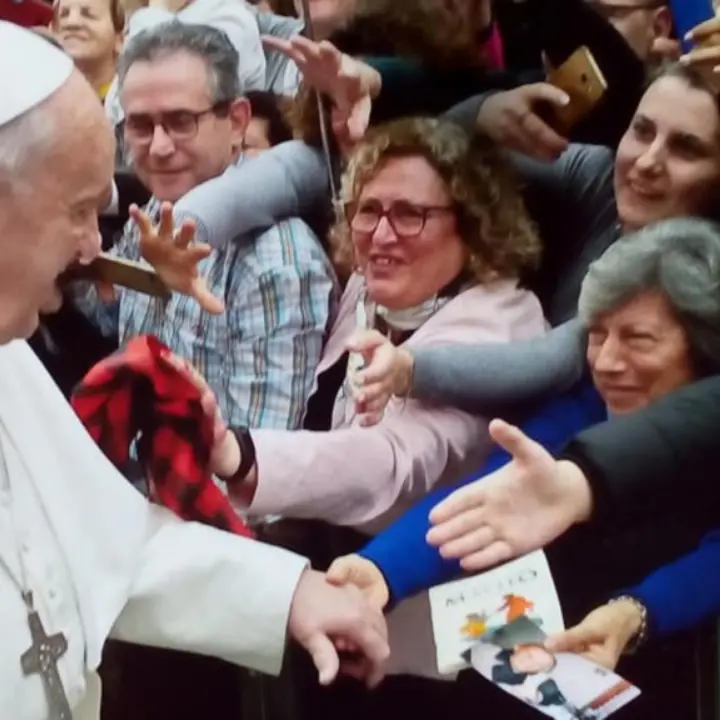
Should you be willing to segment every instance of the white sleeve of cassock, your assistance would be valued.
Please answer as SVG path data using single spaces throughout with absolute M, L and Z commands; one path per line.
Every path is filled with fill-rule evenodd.
M 152 505 L 150 511 L 150 532 L 125 605 L 111 632 L 111 637 L 133 643 L 173 649 L 217 657 L 267 674 L 278 674 L 282 666 L 290 607 L 300 576 L 308 566 L 307 560 L 291 552 L 194 523 L 184 522 L 162 507 Z

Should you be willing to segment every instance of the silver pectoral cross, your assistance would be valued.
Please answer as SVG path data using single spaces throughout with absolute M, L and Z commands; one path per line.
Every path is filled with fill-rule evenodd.
M 72 712 L 57 667 L 57 662 L 66 652 L 68 648 L 67 639 L 63 633 L 58 633 L 48 636 L 43 625 L 42 620 L 34 606 L 31 592 L 22 594 L 27 606 L 27 620 L 33 642 L 30 647 L 21 657 L 22 672 L 26 676 L 37 674 L 41 676 L 49 710 L 48 720 L 72 720 Z

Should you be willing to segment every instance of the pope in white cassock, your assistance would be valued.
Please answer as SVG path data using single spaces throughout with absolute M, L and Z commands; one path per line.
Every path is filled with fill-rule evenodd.
M 355 589 L 332 587 L 298 555 L 178 519 L 166 510 L 149 504 L 102 456 L 24 340 L 37 328 L 39 312 L 56 311 L 61 301 L 56 279 L 73 261 L 89 262 L 99 251 L 97 212 L 107 201 L 113 170 L 113 138 L 95 94 L 63 53 L 28 31 L 0 21 L 0 717 L 4 720 L 84 720 L 99 717 L 99 682 L 96 671 L 106 637 L 211 655 L 270 674 L 280 671 L 287 634 L 307 648 L 317 664 L 321 682 L 331 681 L 339 664 L 331 639 L 342 637 L 359 646 L 374 667 L 388 655 L 384 622 Z

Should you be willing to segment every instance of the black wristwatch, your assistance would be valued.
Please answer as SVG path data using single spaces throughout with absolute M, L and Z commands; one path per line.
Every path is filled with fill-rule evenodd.
M 240 449 L 241 458 L 239 466 L 235 473 L 229 477 L 218 476 L 224 483 L 230 487 L 240 484 L 245 480 L 255 464 L 256 460 L 256 450 L 249 429 L 245 427 L 230 427 L 229 431 L 234 434 Z

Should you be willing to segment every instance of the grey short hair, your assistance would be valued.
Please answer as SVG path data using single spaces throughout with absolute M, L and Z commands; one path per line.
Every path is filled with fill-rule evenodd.
M 720 226 L 709 221 L 693 218 L 678 218 L 653 224 L 614 243 L 590 268 L 583 282 L 579 302 L 579 317 L 587 326 L 602 315 L 618 308 L 642 292 L 657 291 L 664 295 L 685 331 L 695 368 L 699 376 L 720 372 Z
M 234 100 L 243 94 L 243 88 L 238 74 L 239 54 L 225 33 L 209 26 L 194 24 L 188 24 L 172 20 L 142 31 L 128 42 L 119 60 L 117 72 L 120 89 L 131 66 L 137 62 L 150 62 L 175 53 L 184 52 L 199 57 L 207 64 L 210 85 L 209 90 L 212 103 L 217 103 Z

